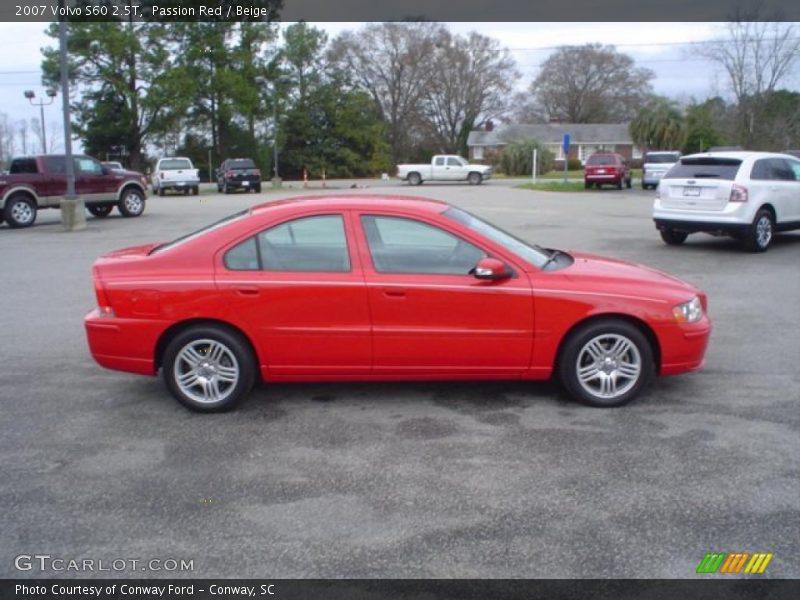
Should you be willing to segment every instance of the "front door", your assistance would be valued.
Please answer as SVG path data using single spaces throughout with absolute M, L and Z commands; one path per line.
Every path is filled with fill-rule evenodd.
M 88 202 L 111 200 L 115 199 L 116 191 L 121 176 L 115 177 L 112 171 L 107 173 L 100 162 L 90 157 L 78 156 L 75 160 L 76 192 Z
M 528 369 L 531 359 L 533 327 L 533 304 L 530 286 L 525 274 L 499 281 L 478 280 L 469 273 L 478 261 L 487 254 L 483 249 L 429 222 L 402 216 L 363 213 L 359 215 L 359 235 L 373 326 L 373 370 L 376 375 L 398 373 L 441 375 L 495 374 L 512 376 Z
M 251 333 L 262 361 L 262 372 L 266 380 L 297 377 L 329 379 L 369 373 L 372 360 L 368 301 L 363 276 L 357 254 L 351 251 L 351 228 L 344 213 L 295 218 L 270 227 L 238 243 L 226 251 L 216 273 L 216 281 L 232 320 L 239 322 Z

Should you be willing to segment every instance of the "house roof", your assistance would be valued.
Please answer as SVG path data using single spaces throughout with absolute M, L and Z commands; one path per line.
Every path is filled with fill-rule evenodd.
M 470 132 L 467 142 L 468 146 L 491 146 L 504 145 L 520 139 L 534 139 L 545 144 L 561 144 L 564 133 L 570 133 L 572 144 L 581 143 L 611 143 L 628 144 L 632 143 L 628 129 L 629 123 L 591 123 L 587 124 L 565 123 L 547 123 L 545 124 L 511 124 L 496 127 L 493 131 L 476 130 Z

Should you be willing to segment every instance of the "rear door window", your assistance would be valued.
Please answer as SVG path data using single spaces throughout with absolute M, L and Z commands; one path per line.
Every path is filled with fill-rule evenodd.
M 38 172 L 37 164 L 35 158 L 19 158 L 12 161 L 9 172 L 11 174 L 34 174 Z
M 734 180 L 738 172 L 741 165 L 741 160 L 732 158 L 710 157 L 699 157 L 695 158 L 684 158 L 667 172 L 664 178 L 669 179 L 706 179 Z

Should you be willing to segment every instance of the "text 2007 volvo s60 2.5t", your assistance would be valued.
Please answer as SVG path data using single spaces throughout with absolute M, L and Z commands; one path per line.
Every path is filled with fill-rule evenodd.
M 296 198 L 253 207 L 171 242 L 122 249 L 100 258 L 92 267 L 98 307 L 84 318 L 90 349 L 98 363 L 108 368 L 155 376 L 161 369 L 167 388 L 184 406 L 201 411 L 227 410 L 244 397 L 256 382 L 390 380 L 518 379 L 543 380 L 556 374 L 573 398 L 596 407 L 620 406 L 634 398 L 656 374 L 669 375 L 700 369 L 711 330 L 705 295 L 699 289 L 668 274 L 627 262 L 531 245 L 466 212 L 444 203 L 416 198 L 362 196 Z

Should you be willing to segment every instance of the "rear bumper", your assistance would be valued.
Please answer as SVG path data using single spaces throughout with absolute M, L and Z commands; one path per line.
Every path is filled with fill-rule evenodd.
M 223 181 L 223 185 L 227 185 L 231 189 L 236 189 L 245 188 L 249 189 L 261 185 L 261 179 L 253 179 L 231 180 Z
M 143 319 L 126 319 L 103 316 L 97 308 L 85 315 L 84 322 L 90 352 L 97 363 L 106 368 L 116 370 L 140 374 L 155 375 L 157 371 L 155 363 L 155 350 L 157 341 L 165 328 L 164 323 Z
M 749 226 L 748 224 L 705 221 L 696 221 L 660 218 L 654 218 L 655 227 L 659 230 L 672 230 L 690 233 L 700 232 L 715 233 L 730 235 L 739 235 L 745 233 Z

